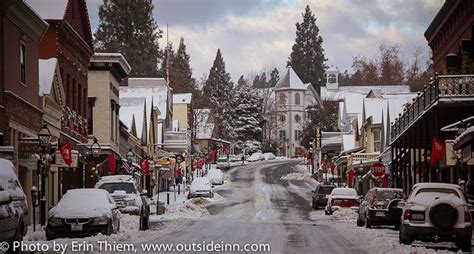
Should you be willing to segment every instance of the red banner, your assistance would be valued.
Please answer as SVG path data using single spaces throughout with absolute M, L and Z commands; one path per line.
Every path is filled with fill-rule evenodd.
M 432 146 L 430 164 L 433 166 L 439 161 L 443 159 L 446 153 L 446 148 L 445 143 L 438 139 L 439 138 L 434 137 L 432 142 Z
M 115 154 L 113 153 L 109 155 L 108 158 L 107 158 L 110 171 L 111 174 L 114 175 L 116 171 L 116 161 Z
M 216 150 L 213 150 L 211 151 L 209 157 L 210 155 L 210 161 L 212 162 L 216 161 Z
M 141 163 L 141 169 L 144 173 L 148 175 L 150 171 L 149 162 L 148 160 L 143 160 Z
M 73 165 L 72 164 L 72 144 L 66 143 L 68 144 L 64 144 L 60 149 L 60 153 L 65 163 L 69 166 Z
M 351 187 L 352 187 L 352 183 L 353 179 L 356 175 L 356 173 L 351 169 L 350 169 L 347 175 L 348 177 L 348 186 Z

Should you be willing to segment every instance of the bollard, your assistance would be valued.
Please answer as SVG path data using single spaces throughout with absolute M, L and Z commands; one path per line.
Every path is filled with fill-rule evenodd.
M 178 195 L 180 195 L 180 188 L 181 184 L 178 184 Z
M 168 191 L 167 196 L 167 205 L 171 204 L 170 203 L 170 194 Z

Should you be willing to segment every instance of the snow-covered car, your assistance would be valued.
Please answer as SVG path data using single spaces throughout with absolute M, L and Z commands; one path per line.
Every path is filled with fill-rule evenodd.
M 20 186 L 13 163 L 11 161 L 4 159 L 0 159 L 0 242 L 22 241 L 23 237 L 27 232 L 26 228 L 28 223 L 27 214 L 28 216 L 28 208 L 25 194 Z
M 68 190 L 58 203 L 49 212 L 49 218 L 45 229 L 46 233 L 46 238 L 49 240 L 57 238 L 84 236 L 89 236 L 101 233 L 107 235 L 119 232 L 120 226 L 120 212 L 114 200 L 107 191 L 99 189 L 86 188 L 84 189 L 74 189 Z
M 276 158 L 274 154 L 270 152 L 265 153 L 262 155 L 264 155 L 264 159 L 267 160 L 274 160 Z
M 230 162 L 240 162 L 241 160 L 242 155 L 231 155 L 229 158 Z
M 222 156 L 217 159 L 217 163 L 216 165 L 218 169 L 226 170 L 230 169 L 230 163 L 228 158 L 224 156 Z
M 197 177 L 192 181 L 190 189 L 188 196 L 188 200 L 189 199 L 197 197 L 207 197 L 212 198 L 214 195 L 212 187 L 212 185 L 207 177 Z
M 140 216 L 139 228 L 146 231 L 149 227 L 150 203 L 146 190 L 140 191 L 141 189 L 132 176 L 128 175 L 115 175 L 111 176 L 102 176 L 94 187 L 96 188 L 105 190 L 110 193 L 119 208 L 120 212 Z
M 376 187 L 369 190 L 361 202 L 358 212 L 357 222 L 357 226 L 365 226 L 370 229 L 372 225 L 393 225 L 397 229 L 399 228 L 401 215 L 400 209 L 397 209 L 398 204 L 403 198 L 403 189 L 387 188 L 380 188 Z
M 354 210 L 358 210 L 360 198 L 357 194 L 356 190 L 352 188 L 334 188 L 329 195 L 328 198 L 327 204 L 325 208 L 325 215 L 332 215 L 334 211 L 345 208 L 349 208 Z
M 265 160 L 265 158 L 263 154 L 259 152 L 256 152 L 251 155 L 251 156 L 247 158 L 247 161 L 252 162 L 260 161 L 261 160 Z
M 464 252 L 471 252 L 471 244 L 472 230 L 471 217 L 466 199 L 460 186 L 458 185 L 442 183 L 418 183 L 413 186 L 411 193 L 406 202 L 400 202 L 398 206 L 403 207 L 399 236 L 400 243 L 405 244 L 411 244 L 414 240 L 429 241 L 448 241 L 453 242 Z
M 207 177 L 212 185 L 220 185 L 224 183 L 224 176 L 223 172 L 219 169 L 213 169 L 208 172 Z

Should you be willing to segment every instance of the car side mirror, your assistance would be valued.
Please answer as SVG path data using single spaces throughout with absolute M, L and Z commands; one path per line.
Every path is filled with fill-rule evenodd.
M 148 195 L 148 191 L 147 190 L 143 190 L 140 194 L 140 196 L 147 196 Z
M 111 210 L 116 210 L 117 209 L 117 205 L 115 204 L 111 204 L 110 207 Z
M 313 193 L 315 193 L 315 190 L 310 191 Z
M 402 208 L 405 207 L 406 203 L 405 201 L 401 201 L 398 203 L 398 207 Z
M 11 197 L 9 193 L 10 192 L 4 191 L 0 191 L 0 205 L 6 205 L 11 203 L 12 202 Z
M 215 188 L 215 186 L 211 186 L 211 188 Z

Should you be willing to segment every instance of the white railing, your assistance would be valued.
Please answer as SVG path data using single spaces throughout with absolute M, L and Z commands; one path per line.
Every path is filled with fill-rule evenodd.
M 190 146 L 191 144 L 191 136 L 189 132 L 187 131 L 166 131 L 164 134 L 164 140 L 165 146 L 173 146 L 185 148 Z

